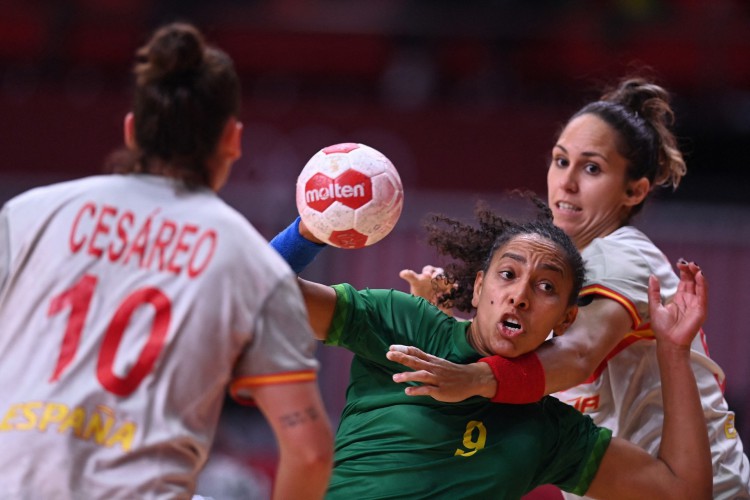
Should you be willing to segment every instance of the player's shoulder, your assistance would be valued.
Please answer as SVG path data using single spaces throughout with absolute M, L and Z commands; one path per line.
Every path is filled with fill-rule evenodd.
M 211 216 L 212 220 L 204 220 L 216 229 L 220 243 L 217 249 L 221 269 L 225 272 L 232 274 L 236 280 L 242 281 L 247 279 L 251 281 L 260 279 L 265 282 L 276 282 L 294 275 L 288 264 L 254 225 L 240 212 L 227 204 L 223 204 L 221 210 L 215 210 Z
M 40 204 L 41 207 L 64 203 L 84 196 L 94 199 L 111 200 L 115 197 L 122 196 L 126 193 L 130 198 L 139 195 L 145 195 L 147 185 L 144 181 L 144 177 L 152 177 L 164 183 L 171 182 L 166 178 L 158 176 L 107 174 L 101 174 L 50 183 L 32 188 L 17 195 L 6 202 L 6 206 L 23 206 L 29 204 Z
M 358 289 L 347 283 L 333 285 L 339 301 L 349 305 L 354 308 L 370 314 L 383 315 L 390 318 L 409 318 L 410 322 L 417 318 L 420 322 L 435 321 L 441 321 L 447 318 L 452 322 L 459 322 L 454 318 L 449 316 L 423 298 L 392 288 L 366 288 Z
M 624 226 L 603 237 L 596 238 L 581 252 L 584 256 L 588 254 L 605 254 L 613 252 L 618 253 L 637 253 L 643 249 L 655 247 L 655 245 L 648 236 L 634 226 Z
M 604 237 L 594 239 L 581 253 L 588 271 L 593 267 L 606 267 L 610 273 L 618 269 L 627 270 L 636 267 L 651 268 L 666 261 L 666 258 L 659 248 L 642 232 L 633 226 L 624 226 Z
M 6 206 L 15 206 L 38 202 L 45 199 L 50 198 L 66 196 L 72 196 L 88 189 L 94 184 L 102 182 L 106 176 L 96 176 L 56 182 L 31 188 L 15 196 L 6 202 Z
M 662 283 L 664 292 L 671 289 L 675 276 L 669 261 L 662 251 L 641 231 L 631 226 L 625 226 L 604 237 L 596 239 L 581 252 L 586 269 L 586 288 L 595 284 L 604 286 L 632 299 L 642 296 L 645 304 L 648 278 L 651 274 L 656 275 Z
M 336 290 L 340 290 L 342 294 L 355 295 L 363 299 L 384 304 L 391 304 L 395 303 L 413 305 L 424 303 L 429 304 L 426 300 L 396 289 L 388 288 L 364 288 L 358 289 L 348 283 L 343 283 L 333 286 Z

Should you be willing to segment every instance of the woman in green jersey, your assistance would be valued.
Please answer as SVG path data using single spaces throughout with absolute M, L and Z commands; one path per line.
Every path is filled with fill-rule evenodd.
M 705 314 L 706 294 L 704 278 L 695 264 L 679 263 L 682 281 L 678 298 L 665 308 L 659 302 L 659 284 L 655 279 L 651 285 L 651 307 L 657 338 L 667 412 L 661 451 L 657 459 L 624 440 L 619 440 L 571 407 L 549 396 L 534 404 L 515 405 L 495 404 L 477 396 L 456 404 L 445 404 L 428 397 L 408 397 L 392 377 L 403 368 L 385 356 L 392 344 L 409 344 L 457 363 L 471 362 L 490 354 L 519 356 L 536 348 L 552 330 L 561 335 L 577 316 L 575 301 L 583 279 L 583 263 L 571 240 L 552 223 L 547 207 L 538 220 L 516 223 L 479 208 L 479 228 L 446 218 L 437 218 L 430 230 L 433 243 L 461 259 L 455 271 L 471 272 L 475 277 L 465 297 L 477 311 L 472 321 L 461 321 L 445 315 L 423 299 L 394 290 L 357 290 L 346 284 L 328 286 L 299 279 L 315 335 L 327 344 L 345 347 L 354 353 L 346 404 L 337 433 L 334 471 L 327 495 L 333 498 L 518 498 L 538 485 L 550 483 L 573 493 L 612 498 L 710 498 L 711 464 L 705 425 L 689 360 L 689 345 Z M 292 241 L 308 234 L 304 225 L 293 225 L 271 242 L 296 269 L 301 246 Z

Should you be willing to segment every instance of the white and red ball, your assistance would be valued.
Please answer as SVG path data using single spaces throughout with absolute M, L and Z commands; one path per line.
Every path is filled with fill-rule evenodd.
M 359 143 L 341 143 L 324 148 L 311 157 L 299 175 L 296 186 L 296 202 L 302 221 L 317 238 L 333 246 L 350 249 L 359 248 L 373 244 L 385 237 L 397 223 L 403 207 L 403 188 L 398 172 L 387 157 L 375 149 Z

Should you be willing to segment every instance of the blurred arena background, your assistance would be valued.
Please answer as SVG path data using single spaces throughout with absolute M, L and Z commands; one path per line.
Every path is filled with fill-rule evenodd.
M 0 202 L 34 185 L 99 173 L 105 156 L 122 142 L 122 120 L 129 107 L 130 68 L 133 52 L 156 25 L 175 20 L 192 21 L 234 58 L 244 84 L 245 151 L 222 195 L 270 238 L 295 216 L 294 183 L 301 166 L 321 147 L 344 141 L 363 142 L 385 153 L 398 168 L 406 189 L 404 215 L 393 233 L 378 245 L 361 251 L 327 250 L 306 272 L 307 277 L 329 283 L 346 281 L 358 286 L 406 288 L 396 275 L 404 267 L 418 268 L 436 258 L 421 240 L 420 222 L 429 211 L 469 216 L 477 198 L 514 208 L 503 194 L 508 189 L 529 188 L 544 196 L 547 159 L 557 127 L 583 102 L 597 96 L 600 85 L 645 64 L 674 95 L 678 134 L 688 162 L 688 174 L 677 192 L 661 192 L 637 221 L 673 261 L 682 256 L 699 262 L 712 282 L 707 329 L 710 352 L 727 372 L 727 399 L 737 414 L 737 426 L 747 448 L 750 438 L 750 76 L 750 2 L 743 0 L 611 0 L 602 2 L 550 0 L 214 0 L 208 3 L 195 0 L 0 0 Z M 265 498 L 275 458 L 272 435 L 254 409 L 239 408 L 229 401 L 214 460 L 203 485 L 218 498 Z M 343 350 L 320 348 L 322 389 L 334 424 L 343 405 L 349 357 Z M 235 472 L 236 483 L 211 482 L 240 462 L 254 466 L 247 478 Z

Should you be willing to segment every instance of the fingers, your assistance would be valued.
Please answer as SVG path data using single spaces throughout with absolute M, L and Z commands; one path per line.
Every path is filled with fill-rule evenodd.
M 439 401 L 448 402 L 454 402 L 461 401 L 476 394 L 471 391 L 471 381 L 474 377 L 470 368 L 468 376 L 465 366 L 455 364 L 447 360 L 428 354 L 413 346 L 391 345 L 386 354 L 387 359 L 402 365 L 413 370 L 392 374 L 392 380 L 396 383 L 408 383 L 421 385 L 411 385 L 404 389 L 407 396 L 429 396 Z
M 699 269 L 695 277 L 695 291 L 705 311 L 707 311 L 708 307 L 708 283 L 701 269 Z
M 406 395 L 411 396 L 434 396 L 435 391 L 434 387 L 427 385 L 422 385 L 418 386 L 412 386 L 406 387 L 404 391 Z
M 440 267 L 436 267 L 431 265 L 425 265 L 422 270 L 422 274 L 427 275 L 428 275 L 432 278 L 434 278 L 444 273 L 444 269 Z
M 391 345 L 389 350 L 386 354 L 387 359 L 403 365 L 414 370 L 423 370 L 428 369 L 431 365 L 430 361 L 435 357 L 425 353 L 416 347 L 398 345 Z
M 430 384 L 434 382 L 434 375 L 431 370 L 433 369 L 433 365 L 430 361 L 435 358 L 415 347 L 399 345 L 391 345 L 389 350 L 386 354 L 387 359 L 400 364 L 413 370 L 415 370 L 393 374 L 393 381 L 398 383 L 411 382 L 417 382 L 425 384 Z
M 301 218 L 299 223 L 298 230 L 301 236 L 302 236 L 306 239 L 315 243 L 321 244 L 325 242 L 316 237 L 303 221 Z
M 705 320 L 708 306 L 708 289 L 705 277 L 697 264 L 680 259 L 677 263 L 680 281 L 674 298 L 666 305 L 661 305 L 659 281 L 652 275 L 649 280 L 649 310 L 653 327 L 658 339 L 680 346 L 689 346 L 695 334 Z
M 409 269 L 404 269 L 399 272 L 399 277 L 403 279 L 409 283 L 410 285 L 415 283 L 418 279 L 417 275 L 413 270 Z
M 389 352 L 396 352 L 419 357 L 425 359 L 433 356 L 428 354 L 416 347 L 397 344 L 393 344 L 389 346 Z
M 653 275 L 650 275 L 649 278 L 648 297 L 649 307 L 652 311 L 656 308 L 661 305 L 660 284 L 659 280 Z
M 683 259 L 679 259 L 677 263 L 677 267 L 679 271 L 680 278 L 680 282 L 678 286 L 678 291 L 682 291 L 692 295 L 698 295 L 698 292 L 696 288 L 697 282 L 697 278 L 699 274 L 702 276 L 701 268 L 694 262 L 688 262 Z M 701 278 L 703 285 L 706 282 Z
M 700 267 L 695 262 L 685 263 L 683 260 L 683 267 L 678 267 L 680 271 L 681 287 L 684 281 L 684 291 L 696 296 L 699 305 L 704 313 L 708 310 L 708 283 Z
M 409 371 L 405 372 L 397 373 L 392 376 L 393 381 L 397 383 L 401 383 L 414 382 L 422 384 L 433 384 L 434 380 L 434 376 L 430 372 L 423 370 L 419 370 L 417 371 Z
M 422 269 L 421 273 L 417 274 L 414 270 L 408 269 L 404 269 L 399 272 L 399 277 L 405 280 L 411 284 L 417 282 L 421 278 L 432 279 L 444 273 L 444 269 L 443 268 L 430 265 L 425 265 Z
M 683 259 L 679 259 L 676 265 L 680 272 L 685 272 L 689 274 L 694 275 L 698 273 L 701 269 L 699 265 L 693 261 L 689 262 Z
M 691 295 L 695 293 L 694 284 L 694 270 L 688 262 L 683 259 L 678 259 L 677 266 L 679 273 L 680 281 L 678 287 L 678 291 L 682 291 L 691 294 Z M 693 267 L 695 266 L 693 262 Z

